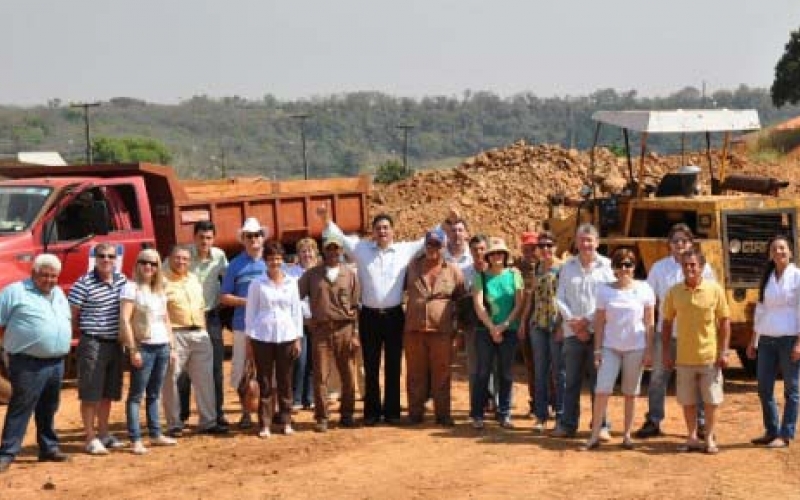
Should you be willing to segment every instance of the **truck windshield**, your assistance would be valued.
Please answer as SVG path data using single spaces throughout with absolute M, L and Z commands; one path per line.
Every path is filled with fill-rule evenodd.
M 16 233 L 27 230 L 41 210 L 46 201 L 52 192 L 52 188 L 27 186 L 0 186 L 0 234 Z

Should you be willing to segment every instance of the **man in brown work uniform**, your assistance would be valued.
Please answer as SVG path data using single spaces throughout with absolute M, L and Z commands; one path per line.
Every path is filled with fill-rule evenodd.
M 523 308 L 522 317 L 533 307 L 533 290 L 535 286 L 536 252 L 538 237 L 537 233 L 531 232 L 523 232 L 521 236 L 521 244 L 522 256 L 513 264 L 520 272 L 523 278 L 525 303 Z M 520 346 L 526 370 L 526 379 L 528 387 L 529 401 L 528 416 L 533 418 L 535 405 L 534 406 L 535 390 L 534 365 L 533 353 L 529 337 L 530 333 L 527 325 L 520 324 L 519 334 L 522 338 L 520 340 Z
M 429 391 L 433 398 L 437 425 L 452 426 L 451 407 L 451 344 L 455 329 L 456 300 L 466 293 L 462 274 L 457 265 L 446 262 L 443 255 L 444 233 L 439 228 L 428 232 L 425 237 L 425 253 L 410 262 L 406 278 L 406 287 L 408 295 L 405 324 L 408 405 L 410 422 L 415 425 L 423 421 L 426 401 Z
M 354 427 L 355 379 L 353 357 L 361 346 L 353 328 L 357 317 L 357 306 L 360 300 L 360 289 L 355 271 L 342 263 L 343 241 L 339 236 L 330 235 L 323 242 L 323 263 L 310 269 L 303 274 L 298 282 L 300 298 L 310 297 L 311 318 L 310 323 L 312 357 L 316 363 L 313 373 L 316 431 L 325 432 L 328 428 L 329 412 L 327 407 L 328 399 L 328 385 L 331 379 L 333 363 L 337 368 L 341 382 L 340 425 L 346 427 Z

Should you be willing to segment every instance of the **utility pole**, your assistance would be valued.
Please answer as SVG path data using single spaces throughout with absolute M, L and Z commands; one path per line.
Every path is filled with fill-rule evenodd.
M 305 126 L 305 121 L 311 116 L 306 113 L 299 113 L 297 114 L 290 115 L 291 117 L 300 121 L 300 135 L 302 151 L 302 157 L 304 173 L 304 179 L 309 180 L 309 169 L 308 165 L 306 145 Z
M 88 110 L 92 107 L 98 107 L 102 104 L 99 102 L 94 102 L 90 103 L 76 103 L 70 104 L 70 108 L 83 108 L 84 115 L 85 129 L 86 153 L 85 155 L 87 164 L 93 164 L 93 158 L 91 145 L 90 124 L 89 114 Z
M 395 127 L 403 130 L 404 141 L 403 154 L 403 166 L 404 170 L 407 174 L 409 173 L 408 154 L 409 135 L 409 131 L 415 127 L 409 124 L 402 124 Z

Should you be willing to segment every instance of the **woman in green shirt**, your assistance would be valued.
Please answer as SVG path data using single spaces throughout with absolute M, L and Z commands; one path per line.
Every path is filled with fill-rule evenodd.
M 473 285 L 473 296 L 476 313 L 480 321 L 475 336 L 477 359 L 476 389 L 472 396 L 470 414 L 474 428 L 481 429 L 484 425 L 484 405 L 488 395 L 488 383 L 495 357 L 498 359 L 498 370 L 500 378 L 497 417 L 502 427 L 507 428 L 513 427 L 510 416 L 510 400 L 512 389 L 512 366 L 517 344 L 518 321 L 523 305 L 523 283 L 521 275 L 516 269 L 508 267 L 510 253 L 504 241 L 500 238 L 492 237 L 489 241 L 489 247 L 485 255 L 488 265 L 487 271 L 476 275 Z

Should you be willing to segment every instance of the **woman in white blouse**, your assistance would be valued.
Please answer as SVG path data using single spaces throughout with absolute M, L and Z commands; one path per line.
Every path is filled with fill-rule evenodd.
M 280 243 L 272 242 L 265 245 L 264 256 L 267 267 L 266 275 L 253 280 L 248 290 L 245 319 L 245 331 L 250 339 L 250 346 L 255 363 L 260 393 L 259 411 L 260 437 L 269 438 L 274 406 L 273 394 L 277 399 L 279 415 L 284 434 L 293 434 L 291 415 L 293 398 L 292 383 L 293 366 L 301 351 L 301 339 L 303 335 L 303 319 L 296 279 L 289 276 L 283 271 L 284 249 Z
M 770 241 L 769 248 L 770 258 L 760 284 L 759 300 L 755 309 L 753 334 L 748 350 L 748 355 L 751 359 L 757 357 L 758 393 L 761 402 L 765 435 L 752 440 L 753 444 L 776 448 L 786 447 L 794 437 L 798 413 L 798 379 L 800 375 L 800 344 L 797 339 L 800 328 L 800 271 L 792 262 L 791 244 L 786 236 L 777 236 Z M 778 409 L 774 395 L 774 387 L 779 366 L 784 378 L 784 403 L 783 418 L 779 422 Z
M 603 416 L 618 375 L 622 372 L 621 388 L 624 399 L 624 425 L 622 446 L 626 449 L 632 449 L 631 432 L 635 407 L 635 399 L 639 392 L 643 367 L 651 364 L 653 347 L 655 294 L 647 282 L 635 280 L 633 276 L 636 265 L 636 256 L 630 249 L 620 248 L 612 254 L 611 263 L 617 281 L 600 285 L 597 294 L 597 305 L 594 321 L 594 362 L 598 371 L 593 409 L 592 435 L 581 449 L 588 450 L 599 447 Z

